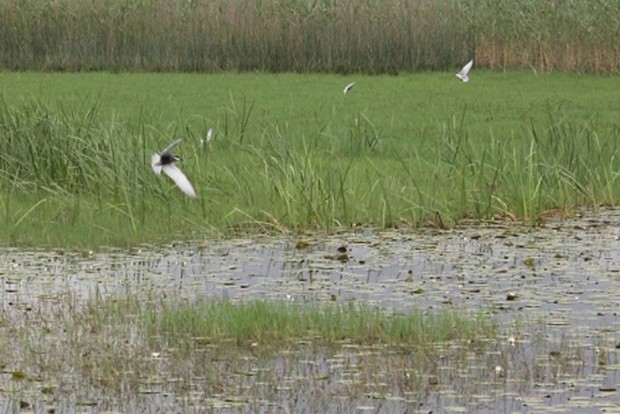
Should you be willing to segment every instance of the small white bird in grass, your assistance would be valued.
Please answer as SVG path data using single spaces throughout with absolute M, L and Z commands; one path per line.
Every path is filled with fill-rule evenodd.
M 469 80 L 468 74 L 472 67 L 474 62 L 473 58 L 463 67 L 461 71 L 456 74 L 456 78 L 457 77 L 464 82 L 468 82 Z
M 192 198 L 196 198 L 197 196 L 193 187 L 185 175 L 174 163 L 180 160 L 180 157 L 172 154 L 171 150 L 182 141 L 182 137 L 174 141 L 159 154 L 156 153 L 152 155 L 151 164 L 153 171 L 158 175 L 160 175 L 162 171 L 175 182 L 176 185 L 187 195 Z
M 355 84 L 355 82 L 353 82 L 345 86 L 344 91 L 343 89 L 343 94 L 345 94 L 345 95 L 350 91 L 351 91 L 353 87 Z

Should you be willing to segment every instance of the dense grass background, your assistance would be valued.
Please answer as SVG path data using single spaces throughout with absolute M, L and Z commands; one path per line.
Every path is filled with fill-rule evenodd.
M 550 211 L 570 212 L 577 208 L 617 204 L 620 192 L 618 150 L 620 134 L 617 119 L 620 103 L 613 78 L 560 74 L 537 77 L 528 72 L 475 72 L 469 84 L 459 83 L 451 72 L 403 76 L 272 75 L 116 74 L 100 73 L 70 74 L 0 73 L 2 96 L 0 112 L 0 239 L 15 243 L 65 245 L 127 244 L 180 237 L 201 237 L 257 230 L 281 232 L 317 229 L 330 231 L 358 224 L 380 227 L 432 225 L 451 226 L 463 219 L 505 217 L 541 222 Z M 200 199 L 188 200 L 165 176 L 155 177 L 149 166 L 150 156 L 181 134 L 188 138 L 176 151 L 183 157 L 182 168 L 196 187 Z M 209 127 L 215 130 L 215 138 L 209 146 L 200 142 Z M 355 79 L 356 87 L 349 95 L 342 95 L 342 86 Z
M 0 2 L 0 67 L 24 70 L 202 71 L 262 71 L 394 73 L 404 71 L 456 68 L 475 56 L 477 68 L 532 68 L 538 72 L 556 69 L 605 73 L 617 72 L 620 67 L 620 2 L 607 0 L 566 1 L 542 0 L 406 0 L 402 1 L 360 0 L 335 1 L 329 0 L 202 0 L 179 1 L 157 0 L 91 0 L 24 1 L 8 0 Z

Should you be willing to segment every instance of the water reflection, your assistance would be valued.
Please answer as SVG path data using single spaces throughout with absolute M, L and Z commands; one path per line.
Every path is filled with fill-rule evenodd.
M 211 244 L 189 243 L 164 247 L 146 246 L 134 252 L 106 252 L 84 257 L 80 254 L 28 251 L 5 249 L 0 256 L 0 279 L 4 287 L 3 304 L 36 301 L 42 295 L 51 295 L 71 289 L 81 298 L 87 298 L 95 292 L 102 295 L 161 291 L 183 297 L 227 297 L 233 300 L 260 298 L 309 302 L 334 301 L 362 301 L 398 311 L 413 307 L 432 308 L 448 305 L 462 309 L 494 308 L 504 314 L 503 319 L 510 319 L 517 313 L 543 313 L 571 324 L 587 324 L 592 327 L 616 327 L 619 304 L 614 295 L 620 270 L 620 243 L 617 239 L 618 214 L 612 211 L 601 217 L 566 221 L 543 229 L 520 228 L 505 226 L 464 228 L 451 231 L 370 233 L 304 237 L 309 247 L 296 249 L 298 238 L 257 239 L 237 240 Z M 346 246 L 345 259 L 338 249 Z

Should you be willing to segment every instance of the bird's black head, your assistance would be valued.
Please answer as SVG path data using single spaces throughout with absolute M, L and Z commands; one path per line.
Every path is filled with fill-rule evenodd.
M 161 155 L 159 164 L 162 165 L 166 165 L 171 164 L 177 161 L 181 161 L 181 159 L 179 156 L 168 153 L 165 153 Z

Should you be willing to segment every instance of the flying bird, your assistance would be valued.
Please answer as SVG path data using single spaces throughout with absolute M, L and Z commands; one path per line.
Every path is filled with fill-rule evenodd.
M 355 82 L 353 82 L 345 86 L 344 91 L 343 89 L 343 94 L 347 95 L 346 94 L 352 89 L 355 84 Z
M 468 82 L 469 80 L 468 74 L 472 67 L 474 62 L 473 58 L 463 67 L 461 71 L 456 74 L 456 78 L 457 77 L 464 82 Z
M 181 142 L 183 138 L 179 138 L 174 141 L 159 154 L 156 153 L 152 155 L 151 162 L 151 166 L 155 174 L 160 175 L 162 171 L 175 182 L 176 185 L 188 196 L 195 199 L 197 196 L 193 187 L 182 171 L 174 164 L 176 161 L 180 161 L 180 157 L 172 154 L 172 150 Z

